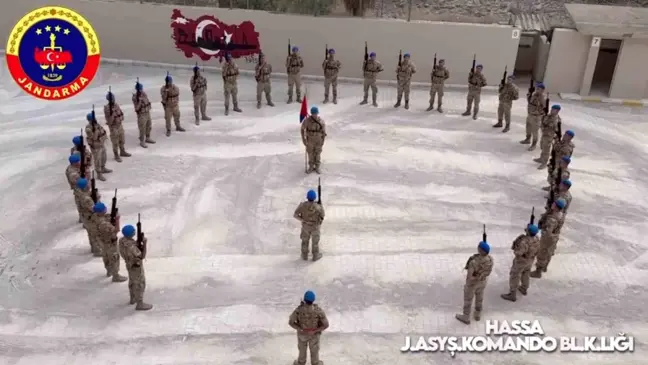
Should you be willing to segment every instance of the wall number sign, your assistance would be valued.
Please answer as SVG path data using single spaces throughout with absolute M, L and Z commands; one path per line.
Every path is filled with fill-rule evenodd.
M 519 39 L 520 37 L 520 30 L 518 29 L 514 29 L 512 32 L 512 39 Z
M 600 47 L 601 39 L 600 37 L 593 37 L 591 45 L 592 48 L 596 48 Z

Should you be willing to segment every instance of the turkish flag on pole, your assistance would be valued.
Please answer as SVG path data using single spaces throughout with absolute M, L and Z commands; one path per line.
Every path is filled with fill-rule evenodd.
M 308 113 L 307 98 L 305 94 L 304 97 L 302 100 L 300 114 L 300 123 L 302 123 L 304 119 L 308 117 Z

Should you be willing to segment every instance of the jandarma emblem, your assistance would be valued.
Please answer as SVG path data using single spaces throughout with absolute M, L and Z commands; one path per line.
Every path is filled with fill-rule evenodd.
M 18 85 L 29 94 L 44 100 L 60 100 L 69 98 L 83 91 L 96 75 L 100 62 L 100 50 L 99 41 L 93 28 L 84 17 L 72 10 L 60 7 L 44 7 L 32 11 L 19 20 L 11 32 L 6 46 L 6 61 L 11 74 Z

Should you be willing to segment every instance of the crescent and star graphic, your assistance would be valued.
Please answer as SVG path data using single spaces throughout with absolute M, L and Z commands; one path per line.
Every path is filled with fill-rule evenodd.
M 195 33 L 195 41 L 198 42 L 198 39 L 202 37 L 204 30 L 207 26 L 212 25 L 219 29 L 218 24 L 211 20 L 207 19 L 202 21 L 197 25 Z M 208 55 L 214 56 L 218 54 L 221 50 L 216 50 L 214 51 L 203 48 L 200 48 L 202 52 Z M 230 43 L 233 34 L 228 34 L 227 31 L 223 31 L 225 36 L 223 37 L 226 45 Z

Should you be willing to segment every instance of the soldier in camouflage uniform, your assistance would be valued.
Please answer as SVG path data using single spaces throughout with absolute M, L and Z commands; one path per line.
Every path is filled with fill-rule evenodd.
M 430 95 L 429 106 L 425 111 L 432 111 L 434 108 L 435 97 L 438 93 L 438 104 L 437 111 L 441 113 L 443 112 L 442 106 L 443 102 L 444 90 L 444 84 L 447 79 L 449 79 L 449 72 L 445 66 L 445 60 L 442 59 L 438 61 L 438 65 L 433 65 L 433 69 L 431 73 L 431 82 Z
M 366 105 L 368 102 L 368 92 L 370 87 L 372 91 L 372 104 L 375 108 L 378 106 L 377 101 L 377 95 L 378 89 L 376 84 L 377 74 L 383 71 L 383 67 L 380 62 L 376 60 L 376 53 L 372 51 L 369 55 L 369 59 L 363 65 L 364 82 L 363 85 L 364 97 L 360 105 Z
M 509 276 L 509 293 L 500 295 L 503 299 L 515 302 L 517 299 L 517 291 L 519 290 L 523 295 L 527 295 L 527 291 L 529 286 L 530 271 L 540 246 L 540 241 L 538 236 L 539 228 L 533 224 L 529 224 L 525 230 L 525 234 L 518 236 L 514 241 L 511 248 L 515 254 Z
M 193 68 L 194 74 L 190 80 L 190 87 L 193 96 L 194 110 L 195 124 L 198 125 L 200 124 L 200 120 L 207 121 L 212 119 L 206 115 L 206 111 L 207 99 L 206 95 L 207 87 L 207 82 L 206 78 L 202 75 L 198 66 L 197 65 Z
M 135 86 L 136 92 L 132 97 L 132 100 L 137 117 L 137 121 L 138 125 L 140 146 L 144 148 L 148 148 L 147 144 L 153 144 L 156 142 L 150 138 L 152 127 L 152 122 L 150 112 L 151 104 L 146 93 L 143 89 L 143 85 L 138 81 Z
M 119 105 L 116 103 L 114 95 L 111 91 L 107 93 L 106 98 L 108 102 L 104 107 L 104 114 L 110 133 L 110 137 L 114 158 L 118 162 L 122 162 L 121 157 L 131 157 L 131 154 L 125 150 L 125 134 L 123 126 L 124 115 Z
M 80 170 L 80 156 L 77 152 L 69 157 L 69 163 L 70 163 L 66 169 L 65 173 L 69 186 L 70 184 L 70 189 L 74 192 L 76 185 L 77 180 L 81 177 Z M 75 204 L 77 208 L 79 215 L 78 222 L 81 223 L 83 222 L 80 208 L 75 198 Z
M 466 324 L 470 324 L 470 316 L 472 304 L 474 298 L 475 304 L 474 319 L 478 321 L 481 319 L 481 314 L 483 306 L 483 296 L 485 288 L 487 284 L 487 280 L 492 271 L 494 263 L 492 258 L 489 254 L 490 250 L 490 246 L 487 242 L 481 241 L 478 246 L 478 253 L 471 256 L 466 264 L 467 275 L 464 290 L 464 298 L 463 313 L 455 315 L 456 319 Z
M 403 59 L 400 65 L 396 68 L 397 80 L 397 101 L 393 108 L 398 108 L 401 104 L 401 100 L 404 93 L 405 99 L 405 103 L 404 108 L 409 110 L 409 97 L 410 93 L 411 81 L 412 76 L 416 73 L 416 68 L 412 61 L 409 53 L 405 53 L 403 56 Z
M 558 123 L 561 123 L 561 119 L 559 113 L 561 109 L 561 105 L 553 105 L 549 114 L 542 119 L 541 128 L 541 139 L 540 143 L 541 147 L 541 154 L 539 158 L 533 160 L 541 165 L 537 169 L 544 169 L 550 157 L 552 145 L 556 138 L 556 131 L 558 127 Z
M 561 183 L 558 187 L 554 197 L 557 199 L 561 199 L 565 201 L 565 206 L 562 210 L 562 216 L 556 231 L 559 235 L 564 224 L 567 214 L 569 208 L 572 200 L 572 196 L 569 190 L 572 184 L 570 180 L 566 179 L 561 181 Z
M 325 213 L 322 205 L 316 202 L 317 194 L 314 190 L 309 190 L 307 194 L 307 201 L 300 203 L 296 209 L 293 216 L 302 223 L 300 238 L 301 238 L 301 256 L 303 260 L 308 260 L 309 248 L 309 242 L 312 237 L 312 245 L 313 261 L 319 260 L 322 256 L 319 249 L 320 233 L 320 227 L 325 217 Z
M 93 163 L 93 156 L 86 144 L 84 147 L 84 152 L 85 176 L 89 176 L 92 169 Z M 73 139 L 73 147 L 71 148 L 70 155 L 81 152 L 81 136 L 75 136 Z
M 557 187 L 557 182 L 564 180 L 568 180 L 570 177 L 569 165 L 571 161 L 571 157 L 563 156 L 559 161 L 557 165 L 549 175 L 548 173 L 547 181 L 549 185 L 542 188 L 542 190 L 547 191 L 556 191 Z M 558 177 L 559 171 L 561 175 L 560 178 Z
M 102 256 L 102 250 L 101 245 L 97 238 L 97 229 L 92 220 L 94 212 L 94 203 L 90 194 L 90 186 L 87 179 L 83 178 L 79 178 L 76 183 L 76 186 L 74 191 L 75 201 L 80 210 L 83 226 L 87 232 L 91 251 L 96 258 Z
M 325 312 L 316 304 L 314 304 L 315 299 L 315 295 L 313 291 L 308 291 L 304 294 L 304 298 L 300 305 L 293 311 L 289 318 L 289 325 L 297 331 L 298 347 L 298 359 L 294 361 L 293 365 L 305 365 L 307 360 L 307 349 L 310 348 L 311 361 L 311 365 L 323 365 L 323 363 L 319 358 L 320 341 L 321 333 L 329 327 L 329 323 Z
M 562 157 L 566 156 L 571 157 L 573 153 L 575 146 L 572 141 L 575 135 L 575 133 L 571 130 L 567 130 L 564 134 L 560 140 L 555 144 L 556 150 L 556 157 Z
M 536 147 L 538 140 L 538 133 L 542 120 L 545 115 L 545 103 L 546 105 L 545 87 L 543 83 L 538 83 L 533 94 L 531 96 L 528 102 L 528 108 L 527 106 L 528 114 L 526 120 L 526 138 L 519 143 L 524 144 L 531 144 L 527 151 L 533 151 Z
M 308 162 L 309 166 L 307 173 L 315 172 L 320 173 L 321 155 L 324 142 L 327 135 L 326 130 L 326 126 L 324 120 L 319 117 L 319 109 L 314 105 L 310 110 L 311 114 L 301 123 L 301 135 L 302 141 L 306 149 L 308 156 Z
M 180 92 L 178 87 L 173 83 L 173 79 L 169 74 L 165 78 L 165 85 L 162 86 L 160 90 L 162 104 L 164 108 L 164 113 L 166 132 L 168 138 L 171 134 L 171 119 L 173 118 L 177 132 L 184 132 L 185 130 L 180 123 L 179 94 Z
M 301 70 L 304 66 L 303 60 L 299 54 L 299 50 L 298 47 L 292 47 L 292 53 L 286 58 L 286 66 L 288 77 L 288 99 L 287 103 L 289 104 L 293 102 L 293 87 L 296 91 L 297 102 L 301 102 L 301 73 L 300 75 Z
M 539 219 L 539 226 L 542 231 L 542 235 L 540 243 L 540 248 L 537 255 L 536 264 L 536 270 L 531 273 L 530 276 L 536 278 L 541 278 L 543 272 L 547 272 L 547 268 L 555 251 L 559 235 L 558 227 L 562 218 L 562 211 L 566 205 L 566 203 L 563 199 L 559 199 L 554 202 L 549 210 Z
M 519 91 L 513 82 L 515 78 L 514 75 L 510 75 L 504 85 L 500 85 L 499 90 L 499 102 L 497 114 L 498 116 L 498 122 L 492 127 L 498 128 L 503 126 L 503 120 L 505 121 L 505 125 L 502 131 L 504 134 L 510 130 L 512 102 L 519 99 Z
M 93 208 L 94 213 L 93 218 L 93 222 L 97 228 L 97 237 L 102 246 L 103 260 L 107 277 L 112 277 L 112 282 L 123 282 L 127 280 L 127 278 L 119 274 L 120 260 L 117 244 L 117 234 L 119 231 L 119 216 L 116 217 L 115 225 L 113 225 L 110 220 L 110 216 L 107 212 L 107 207 L 101 202 L 97 202 Z
M 329 91 L 332 85 L 333 103 L 337 105 L 337 86 L 338 74 L 341 67 L 341 63 L 339 60 L 335 60 L 335 49 L 329 49 L 327 58 L 322 64 L 322 68 L 324 72 L 324 94 L 325 98 L 323 102 L 326 105 L 329 101 Z
M 135 309 L 140 311 L 150 310 L 153 306 L 143 301 L 143 297 L 146 285 L 145 280 L 145 275 L 143 265 L 143 261 L 146 257 L 147 251 L 147 239 L 142 232 L 142 246 L 138 247 L 137 240 L 133 238 L 136 236 L 136 229 L 131 225 L 125 225 L 122 230 L 123 237 L 119 239 L 119 252 L 123 258 L 128 272 L 130 304 L 137 304 Z
M 255 79 L 257 82 L 257 109 L 261 109 L 262 99 L 262 94 L 266 93 L 265 94 L 266 101 L 268 106 L 275 107 L 272 101 L 271 92 L 271 83 L 272 65 L 268 64 L 264 54 L 260 52 L 259 57 L 259 62 L 255 69 Z
M 110 173 L 113 171 L 106 168 L 107 156 L 105 147 L 105 143 L 107 139 L 107 134 L 104 128 L 97 122 L 93 112 L 86 115 L 88 123 L 85 128 L 87 144 L 88 144 L 92 152 L 94 159 L 94 164 L 98 179 L 102 181 L 107 181 L 103 175 L 105 173 Z
M 478 115 L 481 98 L 481 91 L 483 87 L 487 86 L 487 81 L 485 77 L 482 72 L 484 67 L 481 65 L 477 65 L 475 71 L 469 73 L 468 82 L 467 106 L 466 110 L 461 116 L 470 116 L 472 111 L 472 116 L 473 120 L 476 120 Z M 474 102 L 474 108 L 472 107 Z
M 239 70 L 237 65 L 233 61 L 231 54 L 227 53 L 225 57 L 226 61 L 222 68 L 223 82 L 224 87 L 225 107 L 225 115 L 229 115 L 230 95 L 231 95 L 232 102 L 233 106 L 233 111 L 238 112 L 243 112 L 238 106 L 238 89 L 237 82 L 239 74 Z

